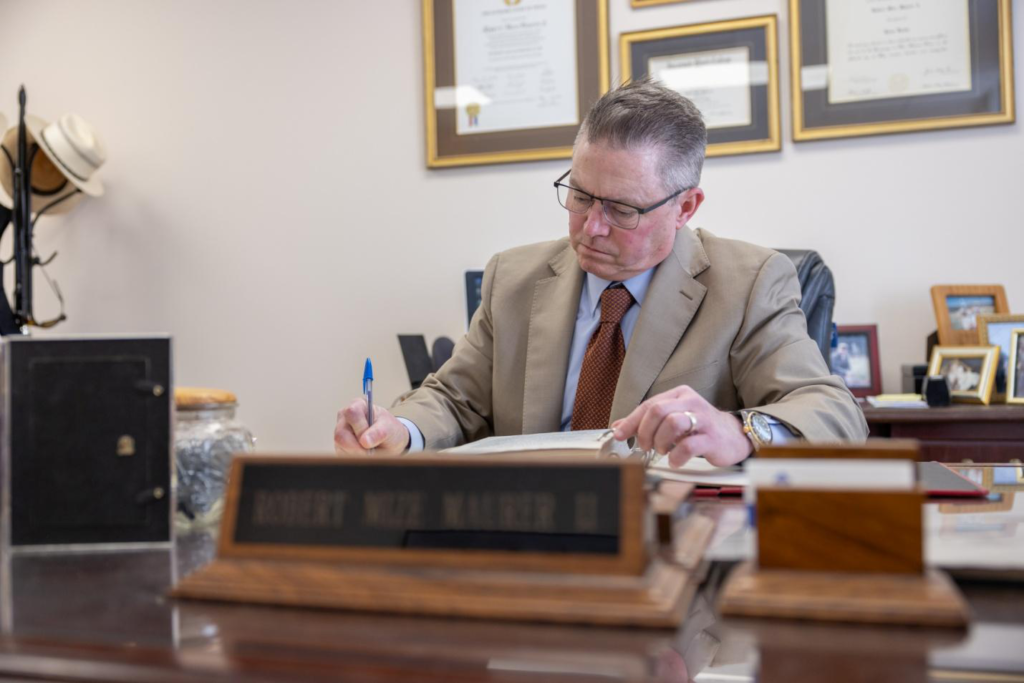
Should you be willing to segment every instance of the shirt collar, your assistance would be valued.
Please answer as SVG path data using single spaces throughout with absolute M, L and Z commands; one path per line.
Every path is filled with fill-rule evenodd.
M 591 313 L 595 313 L 600 303 L 600 297 L 603 291 L 614 282 L 603 279 L 587 272 L 586 288 L 585 289 L 589 300 L 585 302 L 586 309 Z M 652 268 L 621 283 L 630 293 L 638 305 L 641 307 L 655 270 Z

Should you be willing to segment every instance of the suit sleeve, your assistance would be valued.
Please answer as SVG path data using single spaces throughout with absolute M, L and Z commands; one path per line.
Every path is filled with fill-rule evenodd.
M 855 400 L 840 378 L 830 373 L 817 345 L 807 334 L 805 316 L 799 307 L 800 289 L 794 266 L 784 255 L 775 253 L 765 261 L 756 277 L 749 296 L 743 322 L 731 349 L 730 360 L 737 393 L 743 406 L 766 414 L 793 428 L 809 441 L 863 441 L 868 433 L 866 421 Z
M 494 279 L 497 272 L 500 255 L 495 255 L 486 266 L 481 291 L 481 304 L 473 317 L 467 334 L 456 344 L 451 357 L 437 372 L 429 375 L 418 389 L 402 396 L 392 409 L 393 414 L 413 422 L 423 435 L 425 450 L 441 450 L 492 435 L 493 322 L 491 306 Z

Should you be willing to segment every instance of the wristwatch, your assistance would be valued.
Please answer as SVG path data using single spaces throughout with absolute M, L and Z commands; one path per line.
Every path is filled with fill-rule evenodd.
M 754 452 L 758 452 L 762 447 L 771 445 L 773 436 L 771 426 L 767 418 L 762 414 L 755 411 L 747 410 L 742 410 L 737 412 L 743 426 L 744 433 L 752 443 Z

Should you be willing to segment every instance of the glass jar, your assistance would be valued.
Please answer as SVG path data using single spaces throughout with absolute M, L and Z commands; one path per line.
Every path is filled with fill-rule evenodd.
M 175 428 L 175 471 L 177 491 L 177 506 L 176 525 L 179 530 L 185 530 L 211 527 L 219 521 L 222 511 L 226 484 L 232 457 L 235 453 L 248 453 L 254 450 L 255 440 L 250 431 L 234 417 L 238 401 L 232 392 L 214 389 L 180 387 L 175 390 L 176 417 Z

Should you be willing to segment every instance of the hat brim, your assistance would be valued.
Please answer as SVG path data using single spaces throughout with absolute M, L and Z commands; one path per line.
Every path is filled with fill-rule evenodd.
M 68 182 L 67 189 L 62 189 L 59 193 L 43 195 L 33 191 L 31 199 L 33 214 L 57 200 L 62 200 L 47 211 L 47 215 L 56 215 L 70 212 L 81 199 L 82 195 L 77 186 Z M 0 206 L 13 210 L 13 171 L 6 155 L 0 150 Z M 17 128 L 9 128 L 0 138 L 5 142 L 5 147 L 9 150 L 13 143 L 7 138 L 17 139 Z M 67 178 L 62 169 L 57 168 L 62 171 L 62 177 Z M 13 155 L 17 155 L 14 149 Z
M 67 180 L 80 189 L 84 193 L 94 197 L 98 197 L 104 195 L 104 188 L 98 177 L 94 176 L 84 181 L 74 175 L 50 149 L 41 131 L 49 124 L 40 118 L 32 115 L 25 115 L 25 126 L 36 141 L 39 147 L 55 166 L 63 173 Z

